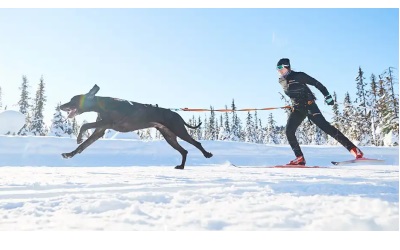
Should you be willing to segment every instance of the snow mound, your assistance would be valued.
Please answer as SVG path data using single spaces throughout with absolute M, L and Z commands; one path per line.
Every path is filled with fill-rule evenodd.
M 0 133 L 1 135 L 12 134 L 17 134 L 24 125 L 25 123 L 25 115 L 18 111 L 12 110 L 3 110 L 5 111 L 0 111 Z
M 140 139 L 139 135 L 135 132 L 128 132 L 122 133 L 124 132 L 119 132 L 112 130 L 110 130 L 107 134 L 106 138 L 109 139 L 125 139 L 140 140 Z

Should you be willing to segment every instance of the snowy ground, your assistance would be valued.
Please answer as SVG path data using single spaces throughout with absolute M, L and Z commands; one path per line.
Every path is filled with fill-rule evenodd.
M 67 160 L 61 158 L 60 153 L 72 151 L 76 146 L 74 139 L 49 137 L 22 137 L 0 136 L 0 151 L 0 230 L 314 230 L 399 230 L 399 173 L 398 148 L 384 148 L 368 147 L 362 148 L 367 156 L 386 159 L 385 164 L 375 165 L 347 166 L 316 169 L 278 169 L 256 168 L 263 165 L 284 163 L 293 158 L 288 146 L 274 146 L 229 142 L 202 142 L 205 148 L 215 154 L 213 158 L 206 160 L 194 146 L 181 142 L 189 151 L 187 167 L 182 171 L 173 168 L 180 160 L 180 155 L 163 141 L 147 142 L 128 140 L 104 140 L 98 141 L 81 154 Z M 343 147 L 307 146 L 303 149 L 310 165 L 330 166 L 330 160 L 344 160 L 352 157 Z M 229 162 L 250 168 L 234 168 Z
M 180 162 L 180 155 L 163 141 L 147 142 L 128 140 L 104 140 L 98 141 L 81 154 L 67 160 L 61 158 L 60 153 L 72 151 L 76 146 L 75 140 L 69 138 L 0 136 L 0 230 L 128 230 L 185 231 L 189 230 L 204 231 L 218 230 L 233 231 L 306 230 L 317 231 L 337 230 L 344 231 L 399 231 L 399 148 L 381 147 L 361 147 L 367 156 L 386 159 L 385 164 L 332 167 L 329 161 L 351 159 L 350 155 L 344 148 L 337 146 L 303 146 L 308 164 L 330 167 L 317 169 L 278 169 L 254 168 L 265 165 L 284 163 L 293 158 L 291 150 L 286 146 L 274 146 L 229 142 L 202 142 L 203 146 L 216 155 L 210 159 L 204 158 L 196 148 L 183 142 L 181 144 L 189 151 L 187 165 L 183 171 L 172 168 Z M 229 163 L 240 165 L 247 168 L 234 168 Z

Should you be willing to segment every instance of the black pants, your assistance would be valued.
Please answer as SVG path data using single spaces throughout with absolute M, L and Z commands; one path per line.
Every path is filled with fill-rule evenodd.
M 320 111 L 314 101 L 311 105 L 300 107 L 295 107 L 292 112 L 289 116 L 286 127 L 286 135 L 289 143 L 296 156 L 303 156 L 302 152 L 297 139 L 295 133 L 297 129 L 304 119 L 307 117 L 317 126 L 326 133 L 335 139 L 350 151 L 355 145 L 345 136 L 336 128 L 334 127 L 328 122 L 326 120 Z

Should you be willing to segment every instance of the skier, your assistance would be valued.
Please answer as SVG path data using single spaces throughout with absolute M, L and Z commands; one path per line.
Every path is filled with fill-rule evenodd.
M 286 135 L 289 143 L 296 157 L 297 158 L 291 161 L 286 165 L 305 165 L 306 161 L 300 147 L 295 134 L 296 131 L 299 126 L 306 117 L 326 133 L 335 139 L 354 155 L 356 159 L 363 158 L 363 152 L 358 148 L 345 136 L 336 128 L 331 125 L 324 117 L 315 102 L 316 98 L 307 85 L 307 84 L 315 87 L 325 96 L 325 102 L 329 105 L 333 105 L 334 101 L 325 86 L 315 79 L 303 72 L 298 72 L 291 70 L 290 61 L 288 58 L 281 58 L 277 64 L 277 70 L 280 76 L 279 78 L 279 82 L 282 86 L 286 95 L 290 97 L 292 102 L 292 108 L 286 126 Z

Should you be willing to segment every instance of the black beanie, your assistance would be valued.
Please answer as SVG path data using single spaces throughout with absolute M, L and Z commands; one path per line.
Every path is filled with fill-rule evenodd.
M 277 64 L 277 66 L 282 65 L 288 65 L 290 68 L 290 60 L 287 58 L 283 58 L 279 60 Z

